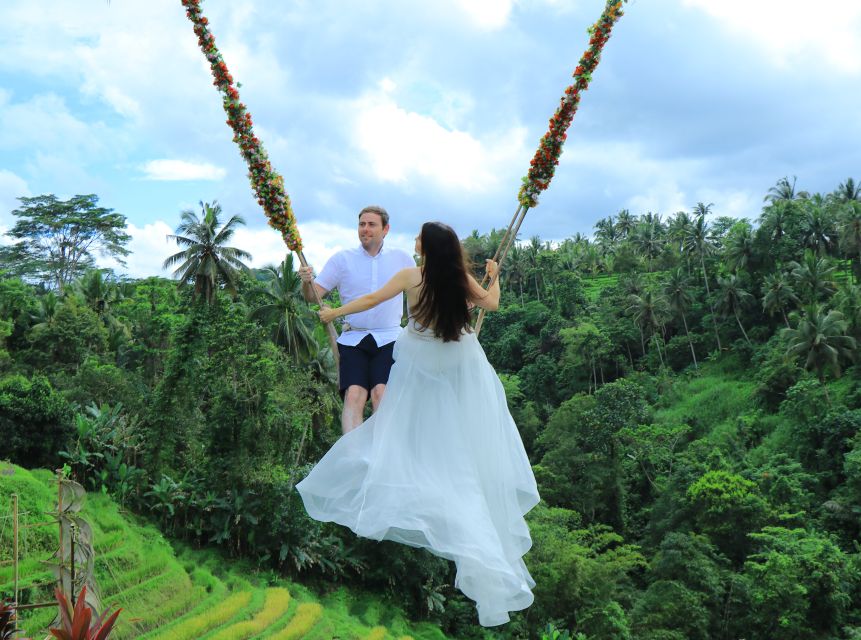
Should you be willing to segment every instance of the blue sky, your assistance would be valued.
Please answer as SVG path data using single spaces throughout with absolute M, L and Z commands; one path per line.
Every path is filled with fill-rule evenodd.
M 586 27 L 598 19 L 604 0 L 293 0 L 207 0 L 202 7 L 263 141 L 292 198 L 309 259 L 318 266 L 337 249 L 355 244 L 355 213 L 365 204 L 382 204 L 392 213 L 391 243 L 409 249 L 420 223 L 433 218 L 451 223 L 461 235 L 506 225 L 515 208 L 518 185 L 587 41 Z M 624 208 L 668 214 L 712 201 L 715 214 L 757 218 L 765 192 L 781 177 L 797 175 L 799 188 L 826 193 L 850 176 L 861 179 L 861 2 L 814 3 L 807 0 L 632 0 L 616 28 L 575 119 L 554 182 L 525 222 L 521 234 L 555 240 L 591 231 L 596 220 Z M 248 223 L 233 243 L 253 253 L 255 266 L 278 261 L 285 249 L 253 198 L 208 70 L 179 0 L 2 0 L 0 18 L 0 232 L 11 228 L 19 195 L 97 193 L 102 204 L 127 216 L 133 238 L 127 272 L 134 276 L 161 274 L 161 260 L 177 249 L 164 239 L 177 225 L 181 210 L 218 199 L 227 214 L 240 213 Z

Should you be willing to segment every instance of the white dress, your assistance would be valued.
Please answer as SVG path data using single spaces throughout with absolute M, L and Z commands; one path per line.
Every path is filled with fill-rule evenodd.
M 311 518 L 343 524 L 361 536 L 376 540 L 390 540 L 422 548 L 455 562 L 457 571 L 455 586 L 476 603 L 480 625 L 491 626 L 508 622 L 509 612 L 524 609 L 533 603 L 533 581 L 522 559 L 532 542 L 523 516 L 540 500 L 534 477 L 518 432 L 508 410 L 502 385 L 474 334 L 464 334 L 458 342 L 445 342 L 411 323 L 401 333 L 394 346 L 394 363 L 385 394 L 375 414 L 354 430 L 341 437 L 297 487 Z

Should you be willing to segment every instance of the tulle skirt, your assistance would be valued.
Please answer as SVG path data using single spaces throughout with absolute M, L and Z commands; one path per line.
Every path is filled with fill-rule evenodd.
M 455 563 L 457 572 L 455 586 L 476 603 L 480 625 L 491 626 L 508 622 L 509 612 L 524 609 L 533 603 L 533 581 L 522 559 L 532 544 L 524 516 L 539 500 L 534 477 L 518 432 L 508 410 L 503 388 L 474 334 L 465 334 L 459 341 L 446 343 L 411 325 L 403 330 L 394 347 L 395 360 L 384 397 L 376 413 L 359 427 L 340 438 L 297 487 L 311 518 L 343 524 L 361 536 L 376 540 L 390 540 L 426 549 Z

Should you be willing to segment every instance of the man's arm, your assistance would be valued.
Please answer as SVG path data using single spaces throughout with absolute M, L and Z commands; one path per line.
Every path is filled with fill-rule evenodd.
M 314 281 L 314 276 L 312 267 L 308 266 L 306 267 L 300 267 L 297 272 L 302 282 L 302 292 L 304 297 L 307 302 L 316 302 L 313 291 L 315 288 L 321 301 L 329 291 Z

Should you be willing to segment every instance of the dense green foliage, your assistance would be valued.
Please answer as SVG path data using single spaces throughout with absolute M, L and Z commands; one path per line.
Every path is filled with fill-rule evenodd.
M 89 494 L 84 501 L 82 514 L 93 529 L 96 555 L 94 568 L 102 605 L 100 612 L 110 605 L 123 607 L 115 631 L 110 637 L 119 640 L 137 638 L 176 640 L 197 640 L 204 636 L 227 640 L 288 636 L 298 639 L 325 640 L 336 637 L 387 640 L 446 640 L 438 628 L 428 623 L 411 624 L 399 609 L 386 605 L 372 595 L 341 588 L 330 589 L 320 598 L 299 584 L 245 562 L 229 560 L 214 550 L 196 550 L 184 545 L 171 545 L 153 525 L 138 523 L 109 496 Z M 0 500 L 6 505 L 11 492 L 19 496 L 23 524 L 45 521 L 49 511 L 56 508 L 56 479 L 46 470 L 29 471 L 12 465 L 0 464 Z M 57 542 L 54 527 L 26 529 L 21 570 L 21 604 L 50 601 L 53 597 L 51 571 L 45 564 Z M 28 631 L 27 637 L 42 638 L 57 609 L 45 608 L 23 612 L 18 625 Z M 10 527 L 0 528 L 0 593 L 6 594 L 12 586 Z M 3 606 L 0 598 L 0 639 L 3 627 Z
M 669 216 L 623 212 L 598 222 L 593 239 L 576 236 L 555 245 L 536 239 L 515 246 L 502 270 L 503 306 L 486 319 L 480 340 L 501 378 L 538 481 L 543 503 L 528 516 L 535 544 L 525 559 L 537 582 L 535 604 L 491 637 L 524 638 L 539 635 L 591 639 L 857 638 L 861 633 L 861 562 L 856 542 L 861 532 L 861 344 L 861 200 L 849 180 L 827 196 L 796 191 L 794 181 L 782 178 L 768 193 L 756 220 L 721 217 L 706 203 Z M 308 518 L 292 486 L 337 437 L 338 400 L 324 335 L 300 295 L 291 260 L 264 270 L 197 268 L 197 252 L 182 272 L 182 286 L 158 278 L 121 282 L 107 273 L 87 272 L 60 292 L 34 288 L 11 274 L 0 281 L 0 429 L 12 461 L 52 467 L 65 463 L 75 478 L 156 522 L 165 533 L 194 546 L 217 546 L 224 553 L 324 589 L 337 581 L 379 594 L 459 638 L 481 638 L 490 633 L 475 627 L 474 607 L 454 590 L 451 564 L 408 547 L 368 542 Z M 468 236 L 463 243 L 477 265 L 494 255 L 501 233 Z M 218 245 L 217 221 L 206 229 L 188 226 Z

